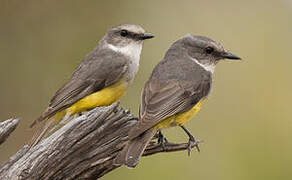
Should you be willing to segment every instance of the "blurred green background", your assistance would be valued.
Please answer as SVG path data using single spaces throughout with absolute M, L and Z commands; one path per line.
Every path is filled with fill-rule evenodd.
M 145 1 L 129 0 L 118 1 L 110 0 L 95 0 L 71 1 L 44 0 L 40 1 L 0 0 L 0 119 L 5 120 L 12 117 L 21 117 L 21 122 L 16 130 L 0 148 L 0 162 L 4 162 L 30 139 L 32 132 L 28 126 L 46 107 L 53 94 L 67 79 L 84 56 L 94 48 L 97 42 L 109 28 L 118 24 L 127 23 L 139 24 L 149 31 L 156 35 L 155 39 L 145 42 L 141 57 L 140 70 L 133 84 L 126 95 L 121 101 L 122 105 L 137 114 L 141 91 L 153 68 L 163 56 L 170 44 L 187 33 L 205 35 L 221 42 L 225 48 L 244 58 L 242 62 L 221 62 L 216 68 L 212 92 L 207 102 L 197 116 L 186 125 L 193 135 L 206 141 L 201 145 L 201 153 L 193 152 L 189 158 L 187 152 L 165 153 L 141 159 L 140 163 L 134 171 L 123 167 L 114 171 L 104 177 L 105 180 L 116 179 L 184 179 L 227 180 L 292 179 L 292 121 L 291 116 L 292 94 L 291 71 L 292 61 L 291 57 L 292 27 L 292 0 L 255 0 L 235 1 L 231 0 L 211 1 L 198 0 L 166 1 L 149 0 Z M 178 127 L 164 131 L 171 141 L 182 142 L 187 140 L 186 136 Z

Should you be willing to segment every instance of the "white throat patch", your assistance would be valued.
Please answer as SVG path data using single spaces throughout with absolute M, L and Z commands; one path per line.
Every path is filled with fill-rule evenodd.
M 212 72 L 210 73 L 214 73 L 215 68 L 215 64 L 204 64 L 200 63 L 197 59 L 193 58 L 190 58 L 202 67 L 207 71 Z
M 111 44 L 107 44 L 110 49 L 116 52 L 118 52 L 129 57 L 130 57 L 131 61 L 136 64 L 139 65 L 139 61 L 142 48 L 142 44 L 132 43 L 130 43 L 130 44 L 124 47 L 118 47 Z

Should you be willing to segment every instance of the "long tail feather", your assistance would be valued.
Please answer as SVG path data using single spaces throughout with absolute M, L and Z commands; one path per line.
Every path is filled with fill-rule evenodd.
M 37 124 L 38 123 L 44 120 L 49 118 L 52 114 L 51 109 L 49 106 L 38 118 L 34 121 L 33 122 L 30 126 L 30 128 L 31 128 Z
M 146 147 L 151 140 L 154 135 L 155 135 L 156 131 L 157 130 L 148 129 L 150 130 L 148 130 L 139 136 L 129 141 L 128 143 L 116 158 L 114 162 L 115 164 L 120 165 L 124 164 L 125 165 L 129 168 L 134 168 L 138 164 L 139 160 L 143 153 Z
M 51 126 L 54 122 L 54 120 L 49 120 L 45 122 L 44 121 L 44 125 L 40 126 L 37 130 L 35 134 L 33 136 L 29 143 L 29 146 L 30 148 L 33 147 L 40 142 L 42 138 L 46 135 Z

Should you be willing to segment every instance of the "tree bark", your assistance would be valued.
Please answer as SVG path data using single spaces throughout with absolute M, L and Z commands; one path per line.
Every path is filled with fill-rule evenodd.
M 0 123 L 0 145 L 5 141 L 10 134 L 10 133 L 14 131 L 18 124 L 19 120 L 17 119 L 10 119 Z
M 73 119 L 61 128 L 32 148 L 30 149 L 27 144 L 14 155 L 4 164 L 0 168 L 0 179 L 43 179 L 96 179 L 119 167 L 113 164 L 114 159 L 128 140 L 127 133 L 132 126 L 137 122 L 137 118 L 126 110 L 122 108 L 118 109 L 118 102 L 110 106 L 95 108 L 85 114 Z M 143 155 L 144 156 L 150 155 L 162 152 L 178 151 L 187 149 L 187 144 L 166 143 L 164 149 L 159 143 L 152 141 L 147 147 Z M 18 122 L 18 119 L 13 120 L 11 119 L 0 124 L 0 140 L 2 140 L 2 131 L 10 133 L 3 133 L 4 140 L 15 128 Z M 12 126 L 4 125 L 2 126 L 3 123 L 9 124 Z

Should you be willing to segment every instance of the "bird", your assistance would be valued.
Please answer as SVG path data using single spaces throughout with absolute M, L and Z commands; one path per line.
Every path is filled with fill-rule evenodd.
M 147 145 L 155 135 L 159 134 L 162 143 L 164 138 L 160 130 L 165 128 L 179 126 L 189 136 L 188 147 L 189 156 L 191 148 L 195 145 L 199 151 L 198 143 L 184 125 L 195 116 L 202 106 L 210 92 L 212 83 L 212 78 L 214 71 L 216 65 L 223 59 L 240 60 L 241 58 L 224 49 L 220 43 L 207 37 L 203 36 L 187 34 L 172 44 L 161 61 L 157 64 L 145 85 L 142 94 L 141 103 L 139 109 L 139 121 L 129 130 L 128 135 L 129 140 L 121 151 L 114 160 L 115 164 L 120 165 L 125 165 L 130 168 L 135 168 Z
M 132 24 L 121 24 L 110 29 L 98 43 L 96 47 L 81 61 L 80 65 L 76 68 L 71 76 L 61 88 L 57 90 L 55 94 L 51 99 L 47 108 L 43 112 L 30 126 L 31 127 L 35 126 L 39 122 L 50 119 L 55 119 L 46 122 L 44 127 L 37 132 L 31 141 L 30 145 L 33 146 L 37 144 L 48 130 L 52 123 L 57 124 L 62 119 L 68 118 L 75 114 L 80 113 L 99 106 L 107 106 L 119 100 L 125 93 L 127 89 L 132 82 L 139 68 L 140 56 L 144 40 L 153 38 L 155 35 L 146 32 L 141 26 Z

